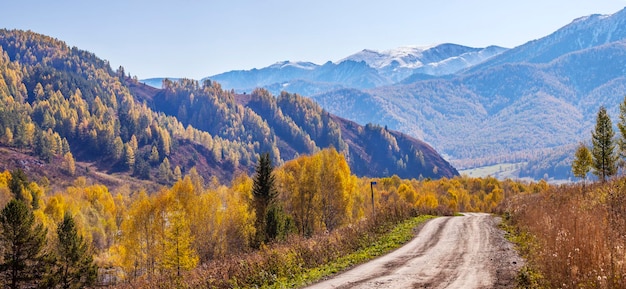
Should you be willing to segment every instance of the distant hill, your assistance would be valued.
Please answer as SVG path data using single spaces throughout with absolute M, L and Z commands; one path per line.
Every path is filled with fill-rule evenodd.
M 598 108 L 604 104 L 616 122 L 618 105 L 626 94 L 626 9 L 611 15 L 594 15 L 577 19 L 550 35 L 509 50 L 479 64 L 450 76 L 433 78 L 416 75 L 399 84 L 365 90 L 340 90 L 312 96 L 314 100 L 331 112 L 360 123 L 377 122 L 424 140 L 452 159 L 457 166 L 466 167 L 504 162 L 528 161 L 530 166 L 522 169 L 522 173 L 537 178 L 549 177 L 568 178 L 573 144 L 590 138 L 590 133 Z M 545 152 L 555 154 L 550 164 L 546 161 Z
M 331 115 L 309 99 L 295 94 L 283 93 L 274 98 L 267 90 L 258 89 L 249 94 L 231 94 L 214 88 L 220 85 L 206 80 L 202 87 L 194 80 L 184 80 L 180 82 L 166 82 L 163 90 L 154 90 L 146 86 L 136 86 L 131 89 L 135 95 L 150 96 L 139 100 L 145 100 L 153 109 L 178 118 L 185 125 L 191 125 L 211 134 L 239 142 L 250 138 L 254 146 L 258 146 L 261 151 L 272 151 L 275 156 L 279 155 L 281 160 L 288 160 L 302 154 L 310 154 L 321 148 L 334 147 L 345 154 L 354 173 L 361 176 L 396 175 L 405 178 L 435 178 L 458 175 L 457 171 L 428 145 L 409 136 L 375 125 L 362 126 L 348 120 Z M 152 90 L 153 94 L 143 93 L 146 89 Z
M 429 146 L 407 136 L 376 125 L 360 126 L 331 115 L 309 99 L 291 94 L 281 94 L 276 98 L 263 89 L 244 96 L 223 89 L 218 82 L 182 79 L 178 81 L 163 80 L 161 90 L 128 78 L 122 66 L 114 71 L 107 62 L 90 53 L 43 35 L 17 30 L 0 30 L 0 145 L 37 157 L 45 162 L 66 166 L 70 159 L 84 163 L 78 168 L 93 169 L 113 175 L 119 180 L 138 179 L 169 185 L 180 175 L 194 168 L 202 175 L 228 181 L 239 172 L 251 172 L 260 153 L 270 152 L 276 164 L 332 146 L 345 155 L 356 174 L 363 176 L 387 176 L 395 174 L 407 178 L 437 178 L 453 176 L 459 174 Z

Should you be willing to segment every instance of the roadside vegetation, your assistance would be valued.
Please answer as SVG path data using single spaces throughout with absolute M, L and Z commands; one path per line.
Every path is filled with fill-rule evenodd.
M 522 195 L 509 199 L 503 203 L 507 225 L 503 226 L 509 231 L 510 239 L 518 244 L 519 252 L 529 261 L 519 275 L 520 288 L 626 288 L 626 233 L 626 176 L 617 176 L 619 171 L 624 171 L 624 159 L 626 155 L 626 97 L 620 107 L 618 127 L 620 133 L 616 138 L 612 123 L 605 108 L 601 107 L 598 112 L 595 129 L 591 136 L 591 148 L 581 143 L 576 151 L 572 167 L 573 174 L 583 180 L 579 183 L 559 186 L 546 186 L 536 194 Z M 597 178 L 588 183 L 587 176 L 592 173 Z
M 515 228 L 510 228 L 513 234 L 512 240 L 519 245 L 520 252 L 528 261 L 527 267 L 519 273 L 519 281 L 523 288 L 624 288 L 626 272 L 624 261 L 626 257 L 626 235 L 626 177 L 602 183 L 568 185 L 550 187 L 536 194 L 528 195 L 510 200 L 506 206 L 510 216 L 509 223 Z
M 307 283 L 367 260 L 397 247 L 412 237 L 412 229 L 425 219 L 424 215 L 452 215 L 458 212 L 492 212 L 498 209 L 502 201 L 517 195 L 547 190 L 546 182 L 527 184 L 507 180 L 499 181 L 494 178 L 468 178 L 408 180 L 395 176 L 375 179 L 359 178 L 352 174 L 343 156 L 332 148 L 310 155 L 305 155 L 274 168 L 267 155 L 262 155 L 252 176 L 240 174 L 228 185 L 221 184 L 216 178 L 205 180 L 193 170 L 180 177 L 173 186 L 154 191 L 120 189 L 112 192 L 104 185 L 92 183 L 81 177 L 64 189 L 53 189 L 45 179 L 31 181 L 27 173 L 17 170 L 0 173 L 0 208 L 18 199 L 33 216 L 33 224 L 47 230 L 41 250 L 42 254 L 58 251 L 59 237 L 54 235 L 66 216 L 72 216 L 77 237 L 85 241 L 87 254 L 93 257 L 85 266 L 97 265 L 96 274 L 80 277 L 89 284 L 128 287 L 191 288 L 272 287 L 289 287 Z M 20 286 L 27 286 L 44 280 L 46 271 L 22 282 Z M 55 269 L 45 258 L 27 262 L 45 268 Z M 1 271 L 2 280 L 8 280 L 8 272 Z

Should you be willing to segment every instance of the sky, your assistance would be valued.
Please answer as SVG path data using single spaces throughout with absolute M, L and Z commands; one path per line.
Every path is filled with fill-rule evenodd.
M 452 43 L 475 47 L 497 45 L 511 48 L 552 33 L 576 18 L 592 14 L 612 14 L 626 7 L 626 0 L 529 0 L 521 1 L 499 0 L 387 0 L 197 0 L 164 1 L 160 0 L 119 0 L 97 1 L 73 0 L 3 0 L 0 28 L 29 30 L 54 37 L 80 49 L 87 50 L 110 62 L 113 69 L 123 66 L 127 72 L 141 79 L 156 77 L 184 77 L 197 79 L 232 70 L 243 70 L 265 67 L 279 61 L 310 61 L 318 64 L 339 60 L 364 49 L 385 50 L 408 45 L 430 45 L 442 43 Z

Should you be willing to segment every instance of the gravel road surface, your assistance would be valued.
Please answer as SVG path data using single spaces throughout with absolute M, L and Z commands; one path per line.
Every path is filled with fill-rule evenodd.
M 417 236 L 407 244 L 391 253 L 308 287 L 317 289 L 336 288 L 499 288 L 515 288 L 515 275 L 524 262 L 517 254 L 510 243 L 504 238 L 504 234 L 497 226 L 499 219 L 488 214 L 476 213 L 469 213 L 456 217 L 442 217 L 431 220 L 422 226 Z

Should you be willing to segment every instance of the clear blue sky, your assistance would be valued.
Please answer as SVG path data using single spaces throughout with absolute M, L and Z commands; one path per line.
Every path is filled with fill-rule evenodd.
M 428 45 L 447 42 L 477 47 L 492 45 L 513 47 L 544 36 L 569 23 L 575 18 L 592 14 L 611 14 L 625 7 L 626 0 L 535 0 L 517 1 L 495 0 L 389 0 L 382 1 L 360 0 L 193 0 L 171 1 L 119 0 L 97 1 L 75 0 L 8 0 L 1 4 L 0 28 L 29 30 L 55 37 L 81 49 L 88 50 L 109 61 L 113 67 L 124 66 L 127 72 L 140 78 L 161 77 L 188 77 L 197 79 L 230 70 L 260 68 L 281 60 L 310 61 L 320 64 L 329 60 L 335 61 L 366 48 L 383 50 L 405 45 Z

